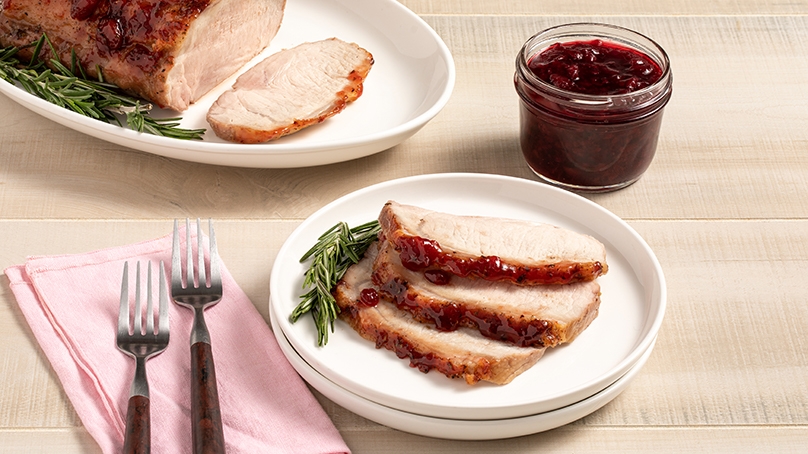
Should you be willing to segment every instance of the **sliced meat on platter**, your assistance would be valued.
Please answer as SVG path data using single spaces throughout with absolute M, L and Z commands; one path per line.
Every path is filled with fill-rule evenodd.
M 232 88 L 221 95 L 211 108 L 207 116 L 208 122 L 219 137 L 229 141 L 241 143 L 260 143 L 269 141 L 321 122 L 343 110 L 348 104 L 362 95 L 363 83 L 373 63 L 373 57 L 369 52 L 355 44 L 332 38 L 320 41 L 306 43 L 273 54 L 240 76 Z
M 597 317 L 600 300 L 600 285 L 595 281 L 585 281 L 567 285 L 520 286 L 504 281 L 490 281 L 455 276 L 447 281 L 433 283 L 421 272 L 409 270 L 403 266 L 397 253 L 389 242 L 382 242 L 373 267 L 373 281 L 381 293 L 420 322 L 427 323 L 443 331 L 451 331 L 463 326 L 478 330 L 487 337 L 511 343 L 519 346 L 538 347 L 553 347 L 561 343 L 571 342 L 580 333 Z
M 540 359 L 546 349 L 540 348 L 522 348 L 483 337 L 475 330 L 464 329 L 448 332 L 439 331 L 428 325 L 420 323 L 388 302 L 368 303 L 363 291 L 376 292 L 370 277 L 374 256 L 372 246 L 365 257 L 347 271 L 333 292 L 341 310 L 340 318 L 346 321 L 364 338 L 374 343 L 378 347 L 394 351 L 400 358 L 409 359 L 410 365 L 424 372 L 435 370 L 451 378 L 463 378 L 469 384 L 487 381 L 497 384 L 506 384 L 531 367 Z
M 45 33 L 53 44 L 59 59 L 70 69 L 73 59 L 73 53 L 88 77 L 97 78 L 99 68 L 105 80 L 132 94 L 162 107 L 182 111 L 239 69 L 269 45 L 281 26 L 286 0 L 153 0 L 145 1 L 119 0 L 50 0 L 44 3 L 37 0 L 0 1 L 0 45 L 22 47 L 36 41 Z M 30 57 L 31 49 L 27 48 L 19 53 L 22 58 Z
M 521 220 L 474 216 L 457 216 L 390 201 L 383 208 L 379 218 L 383 236 L 394 245 L 406 267 L 413 270 L 441 270 L 455 275 L 507 281 L 522 285 L 561 284 L 592 280 L 607 272 L 605 246 L 593 237 L 551 225 Z

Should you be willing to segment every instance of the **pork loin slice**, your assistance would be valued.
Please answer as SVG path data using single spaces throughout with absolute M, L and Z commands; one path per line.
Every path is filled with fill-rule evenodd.
M 520 220 L 475 216 L 460 216 L 427 210 L 422 208 L 389 201 L 383 208 L 379 217 L 382 230 L 380 235 L 394 245 L 406 267 L 413 270 L 442 270 L 459 276 L 508 281 L 523 285 L 552 284 L 564 284 L 595 279 L 607 271 L 605 246 L 593 237 L 548 224 Z
M 132 94 L 162 107 L 182 111 L 243 66 L 266 47 L 278 32 L 284 13 L 285 0 L 151 0 L 146 2 L 127 0 L 50 0 L 45 4 L 38 0 L 11 0 L 0 2 L 0 45 L 21 47 L 37 40 L 45 33 L 53 44 L 60 60 L 70 69 L 73 51 L 88 77 L 97 78 L 99 67 L 105 80 Z M 24 49 L 20 55 L 24 58 L 30 57 L 31 49 Z
M 506 384 L 531 367 L 540 359 L 546 349 L 540 348 L 523 348 L 482 337 L 477 330 L 460 329 L 449 332 L 443 332 L 416 321 L 407 313 L 398 309 L 391 303 L 381 300 L 373 307 L 362 302 L 361 292 L 366 289 L 374 289 L 370 276 L 375 248 L 371 246 L 365 258 L 348 269 L 334 291 L 335 298 L 341 310 L 339 317 L 348 323 L 364 338 L 375 343 L 376 347 L 391 350 L 403 359 L 409 359 L 411 366 L 425 373 L 434 369 L 451 378 L 463 378 L 469 384 L 475 384 L 482 380 L 498 384 Z
M 402 264 L 395 250 L 389 242 L 383 242 L 379 247 L 380 251 L 374 262 L 373 281 L 383 295 L 391 300 L 401 309 L 408 311 L 416 320 L 433 325 L 439 330 L 450 331 L 462 326 L 479 330 L 484 336 L 524 347 L 553 347 L 561 343 L 571 342 L 597 317 L 600 301 L 600 286 L 595 280 L 563 285 L 518 286 L 509 282 L 481 280 L 455 276 L 439 285 L 432 282 L 421 272 L 408 270 Z
M 239 77 L 231 90 L 222 94 L 209 111 L 207 119 L 216 134 L 226 140 L 241 143 L 260 143 L 269 141 L 321 122 L 338 113 L 362 94 L 364 81 L 373 63 L 373 57 L 369 52 L 355 44 L 332 38 L 321 41 L 306 43 L 273 54 Z

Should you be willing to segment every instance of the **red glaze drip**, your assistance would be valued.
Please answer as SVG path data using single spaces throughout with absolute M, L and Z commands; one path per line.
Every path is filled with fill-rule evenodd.
M 596 277 L 602 273 L 602 264 L 598 262 L 590 263 L 582 263 L 570 262 L 549 264 L 534 268 L 516 266 L 505 263 L 497 256 L 486 256 L 478 258 L 459 258 L 450 253 L 445 253 L 437 241 L 416 236 L 399 237 L 395 242 L 402 264 L 409 270 L 416 271 L 428 268 L 433 269 L 439 269 L 461 277 L 467 277 L 471 276 L 493 281 L 502 280 L 519 283 L 563 284 L 576 282 Z
M 434 324 L 439 331 L 453 331 L 462 326 L 466 326 L 478 329 L 480 333 L 489 338 L 508 342 L 515 345 L 525 347 L 543 347 L 556 345 L 560 340 L 555 333 L 555 325 L 545 320 L 530 320 L 523 318 L 513 319 L 485 311 L 468 309 L 465 305 L 456 303 L 446 304 L 435 302 L 425 304 L 416 300 L 416 296 L 409 292 L 407 283 L 393 279 L 381 285 L 379 290 L 396 304 L 399 308 L 412 314 L 414 318 L 422 322 Z
M 71 18 L 78 20 L 83 20 L 87 19 L 95 12 L 102 0 L 73 0 L 71 7 Z
M 423 373 L 427 373 L 433 369 L 437 369 L 442 373 L 450 377 L 459 377 L 463 375 L 463 367 L 455 365 L 444 359 L 437 357 L 431 352 L 425 354 L 419 351 L 409 342 L 395 333 L 390 333 L 386 331 L 376 329 L 375 335 L 376 343 L 376 348 L 385 348 L 394 352 L 400 359 L 410 359 L 410 367 L 416 368 Z
M 402 263 L 406 268 L 415 271 L 428 267 L 440 257 L 443 253 L 438 242 L 420 237 L 404 237 L 397 241 L 396 247 L 400 249 L 400 255 Z
M 424 373 L 434 369 L 451 378 L 463 377 L 467 383 L 473 384 L 489 376 L 491 372 L 490 363 L 483 359 L 475 362 L 473 372 L 467 372 L 466 366 L 462 364 L 454 364 L 448 358 L 436 357 L 434 353 L 423 353 L 410 343 L 405 337 L 394 331 L 389 331 L 372 324 L 363 324 L 361 312 L 368 309 L 363 309 L 361 304 L 347 306 L 342 308 L 341 317 L 350 321 L 353 326 L 367 339 L 375 340 L 375 348 L 382 348 L 392 351 L 401 359 L 409 359 L 411 367 L 415 368 Z
M 379 302 L 379 295 L 377 291 L 372 288 L 366 288 L 362 290 L 361 289 L 359 302 L 365 306 L 370 307 L 376 306 Z
M 98 36 L 101 43 L 110 50 L 119 50 L 123 45 L 123 26 L 120 20 L 116 18 L 108 17 L 99 21 L 99 32 Z

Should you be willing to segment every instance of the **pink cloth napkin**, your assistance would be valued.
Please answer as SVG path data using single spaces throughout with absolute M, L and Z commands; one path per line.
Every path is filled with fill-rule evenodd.
M 171 235 L 153 240 L 84 254 L 29 258 L 24 265 L 8 267 L 5 271 L 16 299 L 39 344 L 52 365 L 83 424 L 106 454 L 122 452 L 129 389 L 134 371 L 134 360 L 117 350 L 115 336 L 124 261 L 130 261 L 130 282 L 134 282 L 135 261 L 142 261 L 142 278 L 145 283 L 146 261 L 152 261 L 155 281 L 162 260 L 170 277 Z M 228 453 L 349 453 L 349 449 L 322 408 L 285 358 L 269 327 L 223 265 L 224 299 L 205 311 L 215 362 L 225 441 Z M 151 402 L 152 446 L 155 453 L 191 453 L 190 356 L 189 338 L 193 312 L 171 302 L 169 308 L 171 342 L 165 351 L 147 362 Z

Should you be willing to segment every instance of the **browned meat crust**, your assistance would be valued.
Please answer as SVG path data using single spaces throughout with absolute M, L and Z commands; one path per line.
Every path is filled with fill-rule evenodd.
M 0 45 L 26 46 L 46 33 L 53 44 L 60 60 L 70 68 L 73 50 L 87 75 L 96 78 L 99 66 L 103 71 L 105 79 L 132 93 L 161 105 L 167 70 L 171 65 L 176 44 L 181 41 L 191 23 L 208 5 L 211 0 L 149 0 L 145 1 L 65 0 L 3 0 L 0 16 Z M 30 59 L 30 49 L 26 49 L 19 54 Z
M 129 93 L 162 107 L 182 111 L 264 49 L 280 27 L 286 0 L 2 0 L 0 4 L 0 45 L 22 47 L 36 41 L 46 34 L 53 45 L 57 58 L 70 69 L 75 61 L 89 78 L 97 78 L 100 70 L 105 81 L 112 83 Z M 27 48 L 20 51 L 21 58 L 30 58 L 33 49 Z M 41 58 L 51 59 L 49 46 L 44 46 Z

